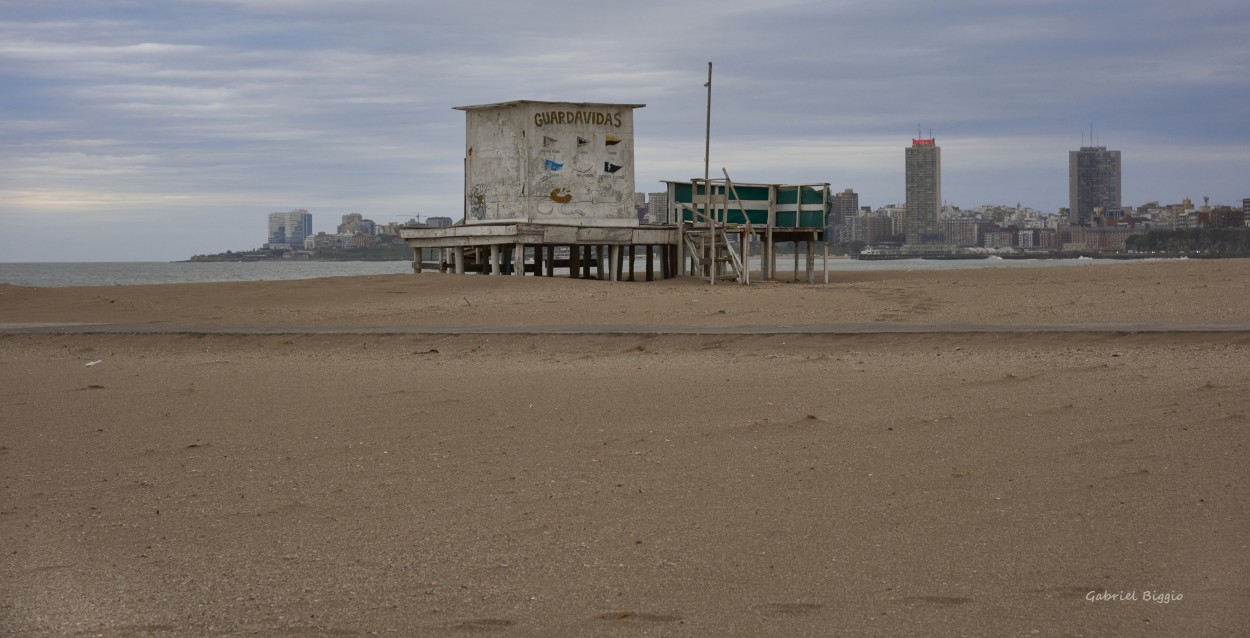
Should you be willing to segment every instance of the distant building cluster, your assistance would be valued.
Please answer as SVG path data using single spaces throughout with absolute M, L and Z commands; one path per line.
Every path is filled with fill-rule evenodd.
M 914 138 L 910 147 L 905 147 L 905 204 L 891 204 L 875 209 L 859 206 L 859 195 L 849 188 L 833 196 L 828 217 L 828 236 L 833 243 L 904 247 L 927 247 L 935 250 L 976 249 L 1025 251 L 1114 252 L 1124 250 L 1129 237 L 1155 230 L 1179 230 L 1244 227 L 1250 217 L 1250 197 L 1242 201 L 1242 207 L 1196 205 L 1189 199 L 1165 206 L 1153 201 L 1133 209 L 1122 205 L 1121 152 L 1101 146 L 1084 146 L 1069 153 L 1069 206 L 1053 214 L 1017 206 L 987 206 L 966 210 L 944 204 L 941 198 L 941 151 L 934 138 Z
M 399 230 L 404 227 L 443 227 L 453 225 L 451 217 L 429 217 L 423 223 L 412 217 L 408 221 L 379 224 L 359 213 L 350 213 L 343 216 L 334 233 L 319 232 L 314 233 L 312 229 L 312 216 L 306 209 L 296 209 L 290 211 L 270 213 L 268 217 L 268 234 L 265 248 L 272 251 L 284 251 L 296 256 L 300 254 L 320 250 L 336 250 L 356 248 L 369 248 L 387 244 L 403 244 Z

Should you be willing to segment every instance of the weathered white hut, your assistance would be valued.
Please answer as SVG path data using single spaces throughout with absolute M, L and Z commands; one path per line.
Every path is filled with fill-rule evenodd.
M 673 227 L 646 227 L 638 225 L 635 204 L 633 113 L 641 104 L 514 101 L 494 104 L 454 107 L 466 113 L 464 216 L 462 223 L 446 228 L 404 228 L 400 234 L 413 249 L 443 248 L 439 269 L 501 273 L 551 275 L 556 267 L 568 268 L 571 276 L 589 276 L 592 265 L 600 278 L 619 279 L 626 251 L 630 258 L 631 274 L 635 247 L 644 246 L 648 255 L 659 249 L 662 277 L 675 275 L 677 234 Z M 557 260 L 556 247 L 567 247 L 567 255 Z M 414 269 L 421 271 L 422 262 L 414 261 Z

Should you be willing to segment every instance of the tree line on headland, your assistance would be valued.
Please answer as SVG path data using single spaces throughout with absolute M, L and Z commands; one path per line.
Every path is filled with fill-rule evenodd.
M 1163 254 L 1181 254 L 1220 257 L 1250 257 L 1250 228 L 1201 228 L 1197 229 L 1165 231 L 1150 231 L 1140 235 L 1135 235 L 1127 238 L 1125 247 L 1128 252 Z

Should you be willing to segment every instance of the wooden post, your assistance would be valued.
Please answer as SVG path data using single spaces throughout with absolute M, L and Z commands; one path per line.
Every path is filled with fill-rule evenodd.
M 800 257 L 799 253 L 800 243 L 797 237 L 797 232 L 796 234 L 796 238 L 793 244 L 793 273 L 792 280 L 795 282 L 799 282 L 799 259 Z
M 767 274 L 762 278 L 771 280 L 776 278 L 776 249 L 774 231 L 776 224 L 776 217 L 777 185 L 770 185 L 768 192 L 769 197 L 768 202 L 765 245 L 767 253 L 765 259 L 767 266 Z
M 684 260 L 684 213 L 678 208 L 679 215 L 677 222 L 677 242 L 675 247 L 676 257 L 676 263 L 681 264 Z M 666 252 L 669 246 L 665 246 Z
M 824 284 L 829 284 L 829 249 L 828 234 L 827 231 L 823 248 L 823 256 Z
M 806 242 L 806 283 L 810 284 L 814 284 L 814 252 L 815 248 L 814 244 L 815 232 L 813 231 L 812 236 L 813 237 Z

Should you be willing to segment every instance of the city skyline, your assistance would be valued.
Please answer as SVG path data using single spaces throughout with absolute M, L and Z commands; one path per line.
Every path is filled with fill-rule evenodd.
M 452 106 L 525 99 L 645 103 L 636 120 L 636 183 L 639 191 L 702 174 L 706 63 L 714 60 L 711 162 L 742 182 L 830 183 L 835 191 L 852 187 L 867 206 L 905 201 L 903 171 L 896 148 L 919 123 L 943 139 L 943 199 L 964 206 L 1019 203 L 1052 213 L 1069 204 L 1065 155 L 1079 146 L 1091 120 L 1103 143 L 1124 153 L 1123 204 L 1190 199 L 1235 205 L 1250 194 L 1250 126 L 1240 109 L 1250 91 L 1250 62 L 1241 35 L 1250 23 L 1250 7 L 1214 0 L 1177 7 L 1165 2 L 1035 3 L 991 7 L 959 1 L 938 6 L 921 3 L 640 3 L 572 12 L 553 3 L 448 6 L 387 0 L 351 3 L 322 0 L 188 0 L 180 3 L 18 0 L 7 4 L 0 31 L 0 261 L 172 259 L 252 243 L 255 216 L 299 207 L 329 218 L 357 211 L 384 223 L 422 215 L 461 217 L 464 115 Z M 787 44 L 797 40 L 819 43 L 796 53 Z

